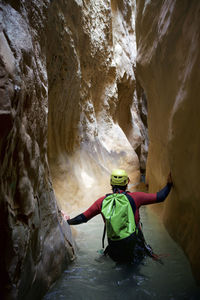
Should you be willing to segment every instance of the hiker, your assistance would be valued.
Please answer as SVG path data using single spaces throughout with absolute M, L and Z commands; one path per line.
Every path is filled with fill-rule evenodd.
M 104 220 L 107 231 L 108 245 L 104 252 L 105 256 L 107 254 L 115 261 L 121 262 L 130 261 L 134 261 L 136 262 L 140 260 L 147 254 L 155 259 L 156 257 L 150 246 L 146 244 L 142 231 L 140 221 L 139 208 L 144 205 L 163 202 L 170 192 L 172 185 L 172 181 L 171 174 L 168 175 L 166 186 L 163 189 L 156 193 L 132 192 L 126 191 L 127 186 L 130 181 L 126 171 L 118 169 L 112 171 L 110 179 L 110 185 L 111 183 L 113 193 L 105 195 L 97 200 L 84 212 L 71 219 L 64 213 L 62 213 L 64 218 L 68 223 L 70 225 L 75 225 L 87 222 L 88 221 L 95 216 L 101 213 Z M 104 229 L 104 235 L 105 237 L 105 227 Z M 103 245 L 104 243 L 104 237 L 103 238 Z

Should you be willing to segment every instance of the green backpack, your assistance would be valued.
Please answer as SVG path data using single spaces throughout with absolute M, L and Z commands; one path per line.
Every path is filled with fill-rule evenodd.
M 136 227 L 134 214 L 130 203 L 126 195 L 126 193 L 115 193 L 108 195 L 104 200 L 103 199 L 101 212 L 105 219 L 105 226 L 107 230 L 107 238 L 113 241 L 118 241 L 127 237 L 134 233 L 138 234 L 137 233 L 137 229 Z M 104 229 L 104 233 L 102 241 L 103 247 L 104 248 L 105 227 Z

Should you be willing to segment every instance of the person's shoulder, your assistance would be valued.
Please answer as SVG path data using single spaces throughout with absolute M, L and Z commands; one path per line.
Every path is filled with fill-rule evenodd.
M 133 192 L 127 191 L 126 193 L 130 196 L 135 200 L 139 199 L 142 195 L 144 193 L 140 192 Z
M 133 192 L 127 191 L 126 193 L 131 196 L 137 195 L 139 192 Z
M 103 201 L 105 199 L 106 195 L 102 196 L 95 201 L 95 203 L 99 203 Z
M 106 197 L 106 195 L 105 195 L 101 197 L 96 200 L 93 205 L 99 210 L 101 210 L 102 205 L 103 201 Z

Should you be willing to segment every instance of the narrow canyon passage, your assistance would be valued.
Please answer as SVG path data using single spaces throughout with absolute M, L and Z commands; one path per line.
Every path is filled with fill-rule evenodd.
M 13 300 L 41 300 L 55 281 L 55 285 L 44 298 L 51 299 L 84 297 L 83 290 L 96 298 L 96 287 L 103 298 L 112 293 L 119 299 L 128 291 L 128 297 L 136 296 L 140 299 L 162 298 L 171 299 L 198 299 L 200 280 L 200 186 L 199 181 L 200 147 L 199 126 L 200 104 L 199 98 L 200 92 L 200 1 L 190 0 L 42 0 L 0 1 L 0 196 L 0 274 L 1 278 L 0 299 Z M 94 200 L 110 191 L 109 176 L 113 168 L 125 168 L 131 180 L 130 191 L 134 190 L 140 182 L 140 178 L 145 175 L 149 192 L 156 193 L 166 184 L 167 176 L 171 170 L 174 185 L 167 200 L 156 208 L 160 216 L 160 220 L 152 211 L 142 209 L 145 237 L 158 254 L 169 254 L 161 265 L 147 258 L 139 268 L 118 266 L 109 260 L 99 261 L 97 252 L 100 248 L 102 221 L 98 218 L 78 227 L 75 237 L 78 249 L 76 261 L 74 256 L 75 242 L 69 225 L 62 219 L 60 208 L 72 216 L 88 207 Z
M 200 288 L 196 286 L 189 263 L 183 252 L 170 237 L 164 228 L 156 214 L 144 206 L 141 210 L 141 216 L 145 238 L 151 245 L 156 253 L 163 255 L 161 264 L 148 257 L 138 266 L 133 265 L 117 264 L 108 257 L 103 257 L 100 255 L 103 226 L 102 216 L 98 216 L 91 220 L 86 224 L 74 226 L 76 230 L 77 254 L 77 260 L 65 269 L 61 277 L 43 299 L 46 300 L 52 300 L 67 299 L 72 300 L 76 299 L 99 300 L 105 299 L 106 300 L 120 300 L 124 299 L 129 300 L 134 299 L 149 300 L 154 299 L 173 300 L 196 300 L 200 298 Z

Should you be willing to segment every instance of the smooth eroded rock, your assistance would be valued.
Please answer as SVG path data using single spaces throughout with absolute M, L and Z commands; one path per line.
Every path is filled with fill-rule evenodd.
M 200 38 L 199 34 L 200 26 L 199 20 L 200 14 L 200 3 L 196 1 L 137 1 L 137 12 L 136 31 L 138 52 L 137 57 L 137 75 L 147 97 L 148 103 L 148 118 L 149 138 L 150 142 L 147 166 L 147 175 L 151 191 L 156 191 L 164 185 L 167 173 L 171 170 L 174 183 L 174 187 L 169 198 L 164 207 L 164 222 L 171 235 L 183 248 L 191 263 L 193 272 L 198 282 L 200 282 L 200 262 L 199 258 L 200 246 L 200 238 L 199 231 L 200 227 L 199 216 L 200 208 L 199 161 L 199 150 L 200 146 L 199 131 L 199 121 L 200 103 L 198 99 L 200 92 L 199 80 L 200 74 L 199 66 L 200 62 Z

